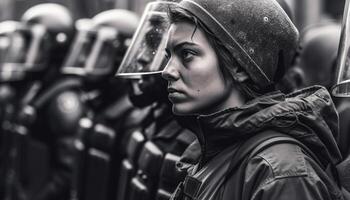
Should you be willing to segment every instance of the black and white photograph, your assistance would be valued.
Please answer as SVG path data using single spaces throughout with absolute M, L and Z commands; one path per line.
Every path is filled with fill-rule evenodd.
M 350 0 L 0 0 L 0 200 L 350 200 Z

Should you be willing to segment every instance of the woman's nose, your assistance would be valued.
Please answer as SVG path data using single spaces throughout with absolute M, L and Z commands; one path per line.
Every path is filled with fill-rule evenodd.
M 165 67 L 162 72 L 162 77 L 168 81 L 174 81 L 178 79 L 179 77 L 179 73 L 171 61 L 170 59 L 168 63 Z

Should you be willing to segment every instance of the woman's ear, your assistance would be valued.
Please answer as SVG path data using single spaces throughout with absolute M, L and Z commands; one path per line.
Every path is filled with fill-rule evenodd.
M 230 73 L 234 80 L 238 83 L 242 83 L 248 80 L 249 79 L 249 75 L 243 70 L 239 67 L 235 66 L 237 67 L 234 67 L 234 68 L 230 70 Z
M 248 80 L 249 78 L 248 74 L 244 71 L 237 71 L 234 76 L 234 78 L 238 83 L 242 83 Z

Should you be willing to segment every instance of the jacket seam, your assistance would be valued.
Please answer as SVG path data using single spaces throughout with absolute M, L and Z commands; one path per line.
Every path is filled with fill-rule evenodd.
M 298 172 L 294 172 L 288 171 L 284 173 L 282 173 L 278 176 L 276 176 L 275 172 L 270 162 L 260 155 L 256 155 L 256 157 L 258 157 L 264 160 L 265 164 L 267 164 L 272 173 L 272 177 L 270 177 L 266 178 L 264 182 L 259 186 L 263 186 L 272 182 L 276 180 L 279 180 L 284 178 L 295 177 L 304 177 L 309 175 L 307 174 L 308 173 L 304 174 Z

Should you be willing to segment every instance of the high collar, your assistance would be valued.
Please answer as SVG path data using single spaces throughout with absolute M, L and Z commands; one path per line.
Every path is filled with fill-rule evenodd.
M 202 115 L 197 118 L 198 124 L 198 130 L 196 131 L 202 150 L 202 159 L 206 160 L 211 158 L 224 149 L 233 144 L 266 129 L 273 129 L 290 135 L 299 140 L 307 146 L 319 152 L 316 153 L 328 161 L 339 162 L 340 156 L 335 140 L 337 133 L 337 129 L 338 117 L 333 103 L 327 90 L 320 86 L 314 86 L 288 95 L 278 92 L 270 93 L 248 102 L 243 106 L 235 108 L 231 108 L 208 115 Z
M 285 95 L 279 92 L 274 92 L 255 99 L 251 101 L 240 107 L 236 107 L 223 110 L 212 114 L 206 115 L 201 115 L 197 117 L 198 126 L 196 131 L 202 150 L 202 156 L 204 160 L 208 160 L 224 149 L 233 144 L 243 139 L 247 136 L 253 133 L 257 124 L 256 122 L 257 120 L 255 114 L 267 107 L 274 105 L 279 102 L 283 101 L 285 99 Z

